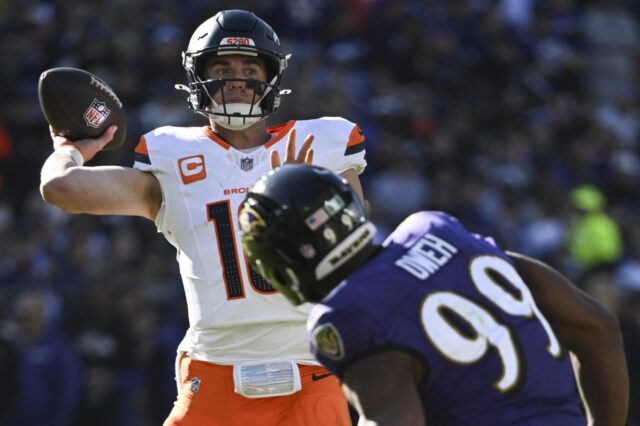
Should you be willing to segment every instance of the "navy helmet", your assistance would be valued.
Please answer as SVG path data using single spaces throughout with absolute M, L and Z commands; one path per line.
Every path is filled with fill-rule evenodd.
M 295 305 L 308 301 L 318 302 L 339 283 L 372 252 L 375 227 L 365 216 L 365 211 L 359 199 L 345 179 L 325 168 L 300 164 L 288 164 L 271 171 L 256 182 L 249 191 L 240 211 L 239 218 L 244 251 L 252 267 Z
M 285 55 L 275 32 L 267 23 L 251 12 L 242 10 L 226 10 L 218 13 L 200 25 L 192 35 L 187 50 L 182 53 L 182 62 L 187 74 L 188 86 L 176 85 L 176 88 L 189 91 L 188 103 L 193 110 L 212 119 L 216 123 L 229 129 L 240 130 L 246 128 L 276 111 L 280 103 L 281 92 L 279 86 L 282 75 L 287 66 L 287 60 L 290 55 Z M 254 101 L 250 104 L 236 104 L 223 101 L 219 104 L 213 100 L 213 95 L 222 88 L 228 79 L 207 79 L 204 74 L 204 67 L 207 60 L 213 56 L 231 55 L 230 54 L 246 55 L 261 58 L 266 65 L 268 78 L 266 82 L 246 79 L 240 79 L 254 90 Z

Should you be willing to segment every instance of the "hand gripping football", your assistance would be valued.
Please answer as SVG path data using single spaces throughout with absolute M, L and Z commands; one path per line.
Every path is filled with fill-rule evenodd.
M 122 103 L 112 89 L 102 80 L 89 72 L 75 68 L 64 67 L 50 69 L 42 73 L 39 80 L 38 93 L 41 108 L 47 121 L 53 128 L 55 132 L 73 141 L 88 138 L 97 138 L 112 124 L 118 125 L 118 129 L 113 138 L 102 150 L 114 150 L 124 143 L 126 133 L 126 120 Z

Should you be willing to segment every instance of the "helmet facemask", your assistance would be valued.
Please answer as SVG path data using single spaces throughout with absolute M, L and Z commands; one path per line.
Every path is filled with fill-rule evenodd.
M 283 52 L 278 37 L 270 26 L 250 12 L 241 10 L 228 10 L 220 12 L 200 25 L 191 38 L 187 50 L 183 52 L 183 65 L 187 73 L 188 86 L 176 84 L 176 88 L 189 92 L 188 102 L 191 109 L 223 127 L 233 130 L 241 130 L 247 128 L 277 111 L 280 103 L 280 95 L 291 92 L 286 90 L 281 91 L 278 86 L 290 56 Z M 266 67 L 267 81 L 235 79 L 254 89 L 254 96 L 250 103 L 229 103 L 224 100 L 224 92 L 220 103 L 214 101 L 213 96 L 231 80 L 208 79 L 204 72 L 204 66 L 209 58 L 227 55 L 242 55 L 259 58 Z
M 220 126 L 233 130 L 241 130 L 249 127 L 267 116 L 261 105 L 266 98 L 273 95 L 274 88 L 278 89 L 276 85 L 278 77 L 273 77 L 269 83 L 252 79 L 218 79 L 202 80 L 197 74 L 191 87 L 200 93 L 203 98 L 203 107 L 195 110 L 196 112 L 209 118 Z M 227 102 L 225 94 L 225 86 L 234 82 L 244 84 L 247 90 L 251 90 L 254 94 L 250 103 L 241 103 Z M 216 102 L 214 96 L 219 92 L 221 96 L 221 103 Z

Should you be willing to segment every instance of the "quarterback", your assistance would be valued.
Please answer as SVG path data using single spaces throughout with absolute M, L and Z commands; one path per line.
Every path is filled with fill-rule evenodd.
M 176 85 L 187 92 L 189 107 L 210 120 L 206 127 L 160 127 L 142 136 L 135 150 L 135 162 L 132 168 L 109 166 L 83 167 L 112 137 L 116 129 L 112 126 L 99 138 L 72 142 L 53 133 L 54 151 L 42 167 L 41 190 L 44 200 L 70 213 L 141 216 L 151 220 L 175 248 L 187 300 L 190 326 L 178 349 L 176 364 L 178 397 L 164 425 L 349 425 L 348 407 L 336 377 L 317 364 L 307 347 L 305 324 L 309 307 L 293 307 L 271 285 L 251 268 L 242 250 L 237 218 L 240 205 L 253 181 L 280 163 L 315 163 L 341 174 L 362 199 L 358 175 L 365 168 L 364 138 L 357 125 L 339 117 L 290 122 L 267 128 L 265 118 L 277 110 L 284 92 L 279 85 L 288 60 L 273 29 L 251 12 L 228 9 L 213 16 L 196 29 L 182 58 L 187 74 L 187 85 Z M 296 150 L 296 137 L 305 137 L 300 149 Z

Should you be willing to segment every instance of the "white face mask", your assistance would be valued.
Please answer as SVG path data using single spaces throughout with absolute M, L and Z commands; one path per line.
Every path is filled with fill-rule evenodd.
M 259 105 L 265 97 L 270 93 L 273 88 L 273 84 L 278 80 L 275 76 L 267 85 L 262 95 L 253 105 L 246 103 L 234 103 L 218 104 L 209 93 L 208 95 L 212 105 L 210 110 L 212 114 L 208 114 L 214 123 L 230 130 L 243 130 L 266 118 L 266 115 L 262 117 L 262 109 Z M 233 114 L 231 116 L 215 115 L 216 114 Z M 247 117 L 248 114 L 257 117 Z
M 242 103 L 230 103 L 226 104 L 226 108 L 222 105 L 212 101 L 211 114 L 209 116 L 216 124 L 231 130 L 243 130 L 264 119 L 266 117 L 259 117 L 262 113 L 261 107 L 257 104 L 254 105 Z M 237 116 L 228 116 L 214 115 L 215 113 L 238 114 Z M 259 115 L 256 117 L 245 117 L 250 114 L 253 115 Z

